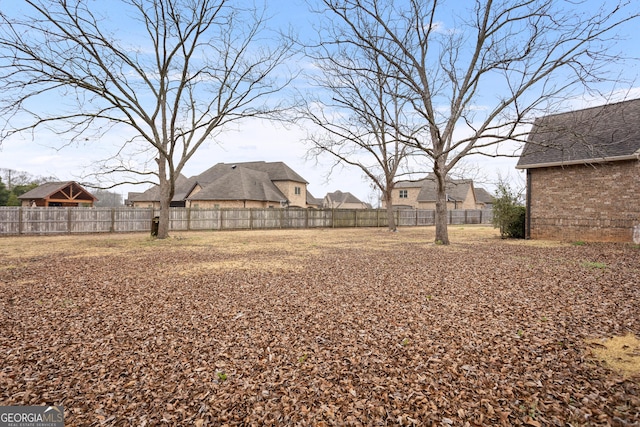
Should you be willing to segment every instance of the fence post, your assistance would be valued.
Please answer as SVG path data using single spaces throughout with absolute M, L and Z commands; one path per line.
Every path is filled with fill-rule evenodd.
M 358 213 L 357 209 L 354 209 L 354 221 L 355 223 L 354 225 L 357 229 L 358 225 L 358 218 L 357 211 Z
M 111 216 L 110 214 L 111 219 L 110 228 L 110 232 L 113 233 L 115 232 L 115 207 L 112 207 L 111 210 Z
M 67 233 L 70 234 L 72 230 L 71 212 L 71 208 L 69 207 L 67 207 Z
M 18 233 L 19 235 L 23 233 L 23 208 L 21 205 L 18 209 Z

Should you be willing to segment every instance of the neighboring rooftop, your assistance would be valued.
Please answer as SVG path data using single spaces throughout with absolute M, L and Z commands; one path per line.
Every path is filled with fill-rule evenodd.
M 416 181 L 401 181 L 397 183 L 395 187 L 396 189 L 407 188 L 421 188 L 417 198 L 418 202 L 432 202 L 437 200 L 437 184 L 435 178 L 430 175 L 423 179 Z M 448 200 L 453 201 L 461 201 L 465 200 L 470 188 L 473 184 L 473 181 L 469 179 L 461 179 L 459 180 L 447 178 L 445 186 Z
M 228 172 L 202 187 L 202 190 L 194 194 L 190 199 L 201 200 L 243 200 L 266 201 L 282 201 L 286 200 L 286 196 L 275 186 L 267 173 L 260 171 L 237 166 L 230 168 Z
M 286 198 L 273 183 L 279 181 L 290 181 L 308 184 L 308 182 L 283 162 L 275 162 L 256 161 L 252 162 L 230 163 L 218 163 L 200 174 L 187 178 L 181 174 L 176 181 L 175 192 L 172 202 L 183 202 L 198 184 L 203 189 L 197 193 L 197 199 L 202 200 L 259 200 L 280 201 Z M 159 200 L 159 186 L 155 185 L 143 193 L 130 198 L 130 201 L 140 202 L 155 201 Z
M 67 189 L 71 192 L 67 195 L 71 197 L 75 191 L 76 194 L 81 194 L 84 199 L 95 201 L 98 199 L 86 190 L 75 181 L 64 181 L 62 182 L 47 182 L 17 197 L 22 200 L 31 199 L 44 199 L 49 197 L 60 191 Z
M 338 191 L 327 193 L 322 204 L 326 207 L 337 208 L 346 207 L 353 204 L 359 204 L 365 207 L 371 207 L 366 203 L 365 203 L 360 200 L 355 196 L 349 192 L 343 192 L 338 190 Z
M 495 201 L 495 197 L 490 192 L 485 189 L 481 187 L 474 187 L 477 202 L 488 204 L 493 204 Z

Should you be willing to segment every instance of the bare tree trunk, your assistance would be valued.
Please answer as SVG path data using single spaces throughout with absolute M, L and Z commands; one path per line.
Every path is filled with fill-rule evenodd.
M 436 233 L 435 242 L 440 244 L 449 245 L 447 211 L 447 202 L 445 182 L 445 177 L 438 174 L 436 174 L 437 189 L 435 222 L 436 228 Z
M 388 226 L 388 231 L 394 232 L 398 230 L 396 225 L 394 212 L 392 202 L 392 189 L 388 189 L 384 191 L 385 202 L 387 214 Z
M 159 166 L 159 179 L 160 201 L 160 207 L 158 231 L 157 238 L 160 239 L 166 239 L 169 235 L 169 210 L 172 197 L 174 193 L 170 178 L 168 179 L 166 170 L 167 166 L 166 162 L 163 160 L 158 162 Z
M 160 239 L 166 239 L 169 235 L 169 209 L 171 200 L 170 189 L 170 181 L 166 180 L 161 180 L 160 187 L 160 205 L 159 222 L 157 238 Z

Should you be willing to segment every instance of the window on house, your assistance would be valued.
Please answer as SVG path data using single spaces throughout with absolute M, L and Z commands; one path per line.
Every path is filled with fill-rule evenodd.
M 301 193 L 301 187 L 297 187 L 297 185 L 294 189 L 295 195 L 300 195 Z
M 408 190 L 399 190 L 399 198 L 408 198 Z

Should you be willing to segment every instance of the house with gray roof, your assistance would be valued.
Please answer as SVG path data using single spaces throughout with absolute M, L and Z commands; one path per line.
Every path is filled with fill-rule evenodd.
M 338 190 L 338 191 L 327 193 L 323 200 L 322 207 L 328 209 L 371 209 L 370 205 L 360 200 L 350 192 L 343 192 Z
M 477 203 L 482 204 L 484 208 L 492 208 L 495 201 L 495 197 L 490 192 L 485 189 L 481 187 L 475 187 L 474 185 L 474 189 Z
M 401 181 L 396 184 L 392 194 L 392 204 L 395 209 L 435 209 L 437 194 L 437 183 L 435 179 L 432 175 L 428 175 L 426 178 L 415 181 Z M 476 190 L 472 180 L 468 179 L 457 179 L 447 178 L 445 186 L 446 190 L 447 206 L 448 209 L 481 209 L 486 207 L 484 201 L 479 201 L 476 195 Z
M 181 175 L 176 182 L 176 191 L 171 203 L 172 207 L 216 208 L 229 207 L 253 207 L 257 208 L 272 207 L 307 207 L 307 188 L 308 182 L 283 162 L 271 162 L 258 161 L 239 163 L 219 163 L 215 165 L 198 175 L 188 178 Z M 159 207 L 159 186 L 154 186 L 145 192 L 130 198 L 130 202 L 136 207 Z
M 516 167 L 527 171 L 526 223 L 526 234 L 528 238 L 557 239 L 571 241 L 632 241 L 634 229 L 640 229 L 640 99 L 637 99 L 541 117 L 535 120 Z
M 318 198 L 314 197 L 307 189 L 306 200 L 307 207 L 312 208 L 318 209 L 323 207 L 323 199 Z

